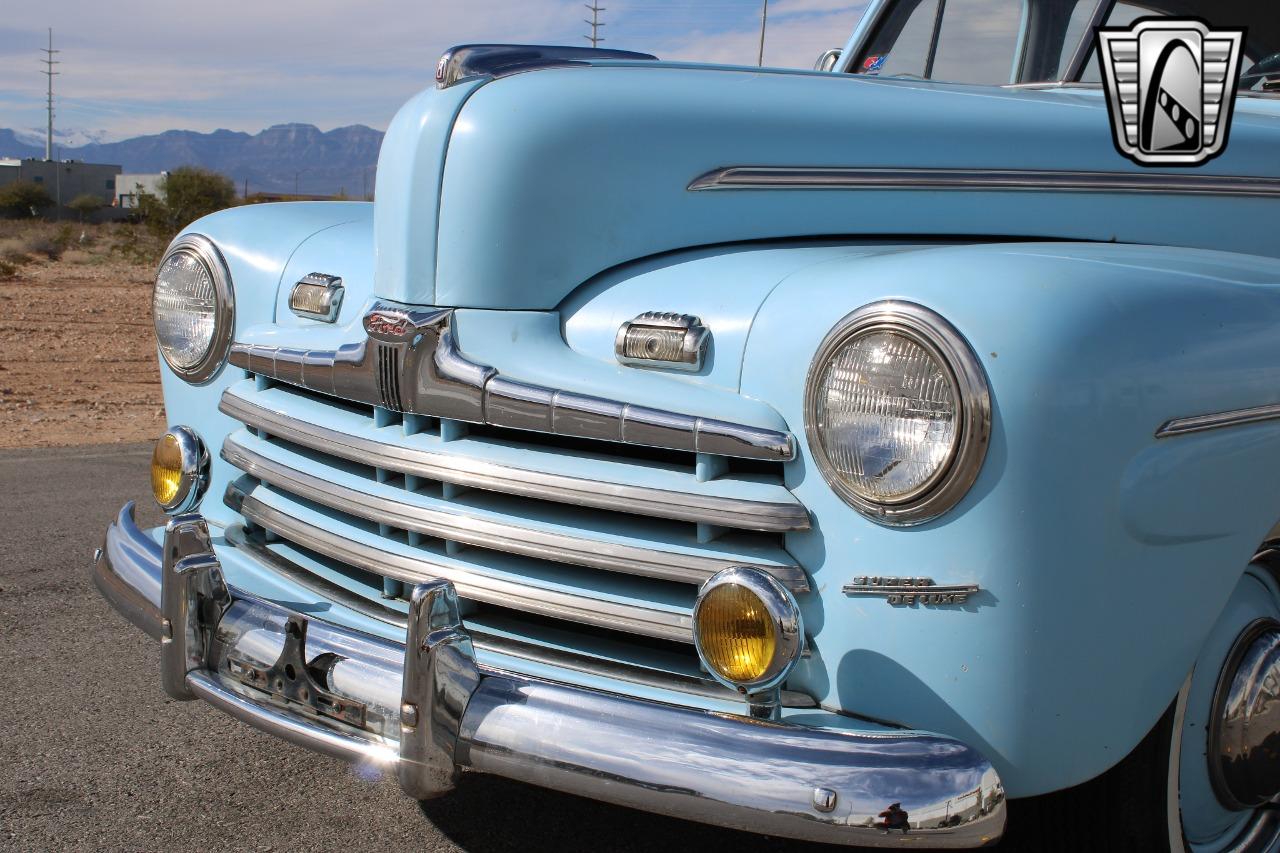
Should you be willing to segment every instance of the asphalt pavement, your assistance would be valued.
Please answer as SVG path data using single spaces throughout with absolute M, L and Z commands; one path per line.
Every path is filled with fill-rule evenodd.
M 262 734 L 201 703 L 171 701 L 159 687 L 158 646 L 117 614 L 97 593 L 90 576 L 92 554 L 109 522 L 129 498 L 138 501 L 140 521 L 151 527 L 163 518 L 149 498 L 148 446 L 115 446 L 0 452 L 0 848 L 18 850 L 364 850 L 467 851 L 698 851 L 829 853 L 842 848 L 809 845 L 714 828 L 612 806 L 491 777 L 467 774 L 453 795 L 421 806 L 403 797 L 392 780 L 359 778 L 348 766 Z

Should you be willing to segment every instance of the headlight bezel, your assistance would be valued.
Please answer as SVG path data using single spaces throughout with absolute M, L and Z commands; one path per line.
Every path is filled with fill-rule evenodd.
M 804 423 L 810 453 L 824 479 L 842 500 L 860 513 L 878 523 L 896 527 L 921 524 L 934 519 L 951 509 L 968 493 L 981 470 L 990 440 L 992 413 L 991 394 L 987 377 L 977 356 L 965 338 L 937 312 L 916 303 L 899 300 L 882 300 L 862 306 L 841 319 L 826 335 L 809 366 L 804 393 Z M 935 475 L 906 497 L 893 501 L 876 501 L 859 494 L 839 473 L 827 453 L 817 416 L 821 381 L 833 357 L 854 338 L 877 332 L 887 332 L 903 336 L 924 349 L 949 375 L 957 402 L 957 437 L 946 460 Z
M 221 252 L 211 238 L 195 233 L 182 235 L 170 244 L 158 266 L 156 280 L 153 284 L 153 328 L 159 352 L 169 369 L 188 383 L 198 385 L 207 381 L 224 365 L 231 343 L 235 314 L 234 293 L 229 269 Z M 193 366 L 184 367 L 171 361 L 155 327 L 155 295 L 161 271 L 172 257 L 181 253 L 189 254 L 207 270 L 214 287 L 214 330 L 209 347 L 202 359 Z

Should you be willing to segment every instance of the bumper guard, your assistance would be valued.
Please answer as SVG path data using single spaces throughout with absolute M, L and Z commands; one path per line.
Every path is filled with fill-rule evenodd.
M 996 771 L 977 751 L 948 737 L 915 731 L 836 731 L 662 704 L 493 670 L 477 663 L 452 584 L 442 580 L 419 584 L 413 592 L 405 646 L 301 615 L 226 584 L 205 520 L 195 513 L 171 518 L 161 546 L 137 527 L 129 503 L 109 529 L 95 560 L 94 580 L 102 593 L 125 617 L 161 642 L 161 681 L 167 693 L 177 699 L 201 699 L 258 729 L 319 752 L 395 774 L 407 795 L 423 800 L 448 793 L 465 767 L 620 805 L 758 833 L 845 845 L 969 848 L 995 843 L 1006 824 L 1004 794 Z M 883 812 L 900 803 L 911 817 L 908 829 L 888 828 Z

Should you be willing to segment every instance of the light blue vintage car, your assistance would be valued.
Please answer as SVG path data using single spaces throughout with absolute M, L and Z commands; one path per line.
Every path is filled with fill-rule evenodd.
M 154 305 L 169 429 L 156 446 L 151 479 L 168 526 L 141 531 L 125 506 L 96 558 L 95 581 L 111 604 L 160 642 L 162 686 L 293 742 L 394 774 L 412 798 L 444 796 L 469 769 L 638 808 L 776 836 L 853 845 L 958 848 L 994 844 L 1008 829 L 1066 849 L 1271 850 L 1280 833 L 1280 403 L 1280 17 L 1271 3 L 890 0 L 873 3 L 846 46 L 811 72 L 673 63 L 619 51 L 484 45 L 454 48 L 391 125 L 380 155 L 376 202 L 246 206 L 198 220 L 174 241 L 158 271 Z M 1204 120 L 1228 143 L 1205 165 L 1143 165 L 1123 155 L 1125 86 L 1114 131 L 1094 29 L 1190 11 L 1214 27 L 1243 27 L 1238 95 L 1207 58 Z

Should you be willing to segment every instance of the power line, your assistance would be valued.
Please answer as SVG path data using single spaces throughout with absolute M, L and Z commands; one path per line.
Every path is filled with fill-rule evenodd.
M 53 159 L 53 138 L 54 108 L 53 77 L 61 73 L 53 71 L 53 66 L 61 63 L 53 59 L 54 55 L 61 52 L 52 48 L 52 28 L 48 29 L 48 48 L 40 49 L 47 54 L 46 59 L 41 61 L 47 67 L 41 73 L 47 76 L 48 80 L 47 95 L 47 130 L 45 160 L 49 161 Z
M 592 4 L 584 4 L 586 9 L 592 10 L 593 16 L 591 20 L 584 20 L 584 22 L 591 26 L 591 34 L 584 37 L 590 41 L 593 48 L 597 47 L 599 42 L 605 41 L 605 38 L 599 35 L 599 28 L 605 26 L 604 22 L 599 21 L 599 13 L 605 11 L 607 8 L 598 6 L 598 0 L 593 0 Z
M 758 58 L 758 66 L 762 68 L 767 18 L 767 14 L 768 0 L 763 0 Z

